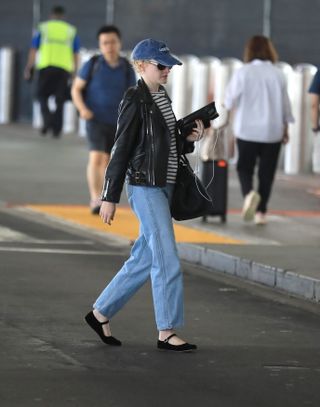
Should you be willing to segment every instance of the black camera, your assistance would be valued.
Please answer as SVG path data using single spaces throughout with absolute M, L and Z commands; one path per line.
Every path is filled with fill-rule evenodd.
M 215 102 L 212 102 L 207 105 L 196 111 L 177 121 L 177 125 L 180 132 L 182 136 L 187 137 L 191 133 L 193 128 L 196 127 L 195 120 L 201 120 L 206 128 L 210 127 L 210 121 L 213 120 L 219 116 L 215 106 Z

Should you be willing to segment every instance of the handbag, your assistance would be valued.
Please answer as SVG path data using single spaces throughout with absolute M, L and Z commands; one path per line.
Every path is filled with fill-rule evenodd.
M 201 160 L 205 162 L 215 160 L 227 159 L 227 138 L 223 129 L 218 129 L 210 128 L 206 133 L 206 134 L 200 142 L 200 156 Z
M 179 162 L 175 187 L 171 203 L 171 214 L 174 219 L 179 221 L 182 220 L 186 220 L 207 215 L 212 209 L 212 200 L 203 184 L 194 172 L 186 156 L 182 155 Z

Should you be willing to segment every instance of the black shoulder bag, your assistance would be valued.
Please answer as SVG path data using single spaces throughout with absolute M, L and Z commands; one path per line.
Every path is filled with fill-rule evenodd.
M 179 221 L 204 216 L 212 211 L 212 200 L 203 184 L 194 172 L 186 156 L 185 155 L 181 155 L 178 168 L 175 187 L 171 203 L 171 214 L 174 219 Z
M 194 172 L 186 156 L 183 153 L 178 164 L 178 169 L 175 187 L 171 204 L 171 215 L 176 220 L 185 220 L 208 215 L 212 210 L 212 200 L 203 184 Z M 215 103 L 211 101 L 211 103 L 181 119 L 176 123 L 181 136 L 184 138 L 188 136 L 196 125 L 195 120 L 202 120 L 205 128 L 210 127 L 210 121 L 218 117 L 219 115 L 215 107 Z

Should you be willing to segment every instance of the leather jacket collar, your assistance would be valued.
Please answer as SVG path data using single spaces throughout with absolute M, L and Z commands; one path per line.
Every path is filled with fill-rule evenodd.
M 148 87 L 143 79 L 144 78 L 140 78 L 137 83 L 138 88 L 141 90 L 141 94 L 143 98 L 143 102 L 145 103 L 152 104 L 154 103 L 152 96 Z M 172 102 L 170 98 L 167 93 L 166 89 L 161 85 L 159 87 L 159 91 L 164 91 L 165 93 L 165 95 L 168 99 L 171 104 Z

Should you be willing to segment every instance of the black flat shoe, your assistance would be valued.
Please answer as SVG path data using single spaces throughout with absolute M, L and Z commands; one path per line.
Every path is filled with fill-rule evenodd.
M 173 345 L 169 343 L 169 341 L 172 337 L 177 336 L 176 334 L 172 334 L 163 341 L 158 340 L 157 345 L 158 349 L 163 350 L 175 351 L 180 352 L 190 352 L 197 349 L 197 346 L 193 344 L 186 343 L 179 345 Z
M 85 316 L 85 320 L 88 324 L 99 336 L 104 343 L 113 346 L 121 346 L 121 341 L 112 336 L 106 336 L 103 331 L 102 325 L 110 323 L 108 322 L 110 321 L 100 322 L 96 319 L 96 318 L 93 313 L 93 311 L 91 311 Z

